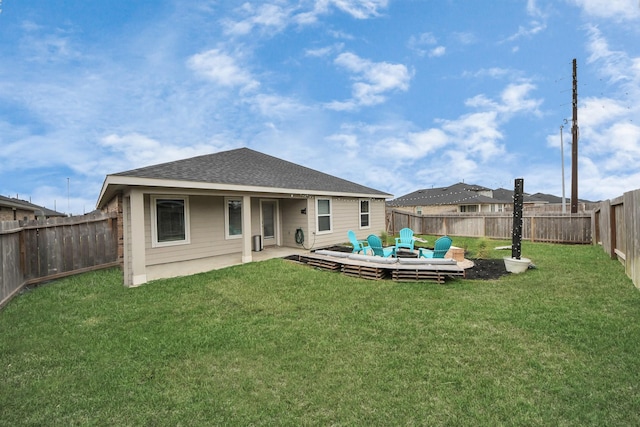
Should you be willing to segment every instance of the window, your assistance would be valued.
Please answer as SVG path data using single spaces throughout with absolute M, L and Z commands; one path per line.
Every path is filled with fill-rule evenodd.
M 242 198 L 225 198 L 225 223 L 226 237 L 227 239 L 240 238 L 242 237 Z
M 152 215 L 152 246 L 157 247 L 181 244 L 186 244 L 190 242 L 189 230 L 188 198 L 176 197 L 152 197 L 151 211 Z
M 478 212 L 478 206 L 476 205 L 461 205 L 460 208 L 460 212 Z
M 327 232 L 331 231 L 331 199 L 317 199 L 317 227 L 318 233 Z
M 368 200 L 360 200 L 360 228 L 369 228 L 370 224 L 370 201 Z

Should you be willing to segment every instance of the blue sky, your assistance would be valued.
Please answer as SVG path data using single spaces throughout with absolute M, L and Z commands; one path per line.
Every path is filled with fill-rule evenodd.
M 640 187 L 640 5 L 638 0 L 324 0 L 208 1 L 204 0 L 100 1 L 0 0 L 0 193 L 73 214 L 93 211 L 105 175 L 139 167 L 243 146 L 400 196 L 418 189 L 445 186 L 461 181 L 497 188 L 513 188 L 513 179 L 523 177 L 526 192 L 562 195 L 560 128 L 564 123 L 565 195 L 570 198 L 571 172 L 572 59 L 578 59 L 579 197 L 592 200 L 613 198 Z

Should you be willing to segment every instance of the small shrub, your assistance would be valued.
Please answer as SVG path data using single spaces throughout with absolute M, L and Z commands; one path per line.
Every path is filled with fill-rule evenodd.
M 483 238 L 479 239 L 477 247 L 476 258 L 480 259 L 484 259 L 489 258 L 489 245 L 487 240 Z
M 385 246 L 389 244 L 389 235 L 386 231 L 382 231 L 380 234 L 380 237 L 383 243 L 383 246 Z

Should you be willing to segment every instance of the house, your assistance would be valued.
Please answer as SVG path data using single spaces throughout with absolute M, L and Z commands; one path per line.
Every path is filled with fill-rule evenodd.
M 529 194 L 525 193 L 523 199 L 523 210 L 531 212 L 561 213 L 563 210 L 563 201 L 562 197 L 538 192 L 539 193 Z M 577 207 L 579 212 L 589 211 L 599 207 L 599 202 L 594 202 L 583 199 L 578 199 Z M 500 188 L 493 191 L 494 197 L 513 200 L 513 190 L 508 190 Z M 570 212 L 571 208 L 571 202 L 570 197 L 564 199 L 564 208 L 565 212 Z M 507 206 L 508 210 L 512 210 L 512 206 Z
M 65 217 L 65 214 L 48 209 L 17 198 L 13 198 L 0 196 L 0 221 L 24 220 L 24 221 L 42 218 L 59 217 Z
M 513 202 L 512 192 L 508 199 L 504 197 L 494 197 L 493 190 L 482 186 L 460 182 L 450 186 L 444 187 L 418 190 L 395 199 L 388 202 L 388 207 L 409 212 L 418 215 L 435 214 L 449 212 L 504 212 L 507 205 Z
M 513 210 L 513 201 L 514 191 L 502 188 L 493 189 L 473 184 L 457 183 L 452 186 L 418 190 L 387 202 L 388 207 L 418 215 L 423 215 L 456 212 L 508 212 Z M 556 196 L 540 193 L 531 194 L 523 193 L 523 210 L 528 211 L 560 212 L 562 208 L 562 199 Z M 597 203 L 590 202 L 585 200 L 579 200 L 579 210 L 584 211 L 597 207 Z M 570 210 L 570 202 L 566 199 L 566 209 Z
M 101 190 L 97 204 L 98 209 L 118 212 L 122 217 L 121 243 L 125 286 L 136 286 L 151 280 L 211 270 L 221 258 L 244 263 L 252 261 L 252 251 L 280 247 L 312 249 L 347 242 L 347 231 L 353 229 L 360 239 L 385 230 L 385 200 L 392 195 L 246 148 L 241 148 L 107 175 Z

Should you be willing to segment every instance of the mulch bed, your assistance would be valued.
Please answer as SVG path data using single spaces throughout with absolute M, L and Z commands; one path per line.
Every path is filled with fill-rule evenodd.
M 510 273 L 506 271 L 503 259 L 472 259 L 474 266 L 465 270 L 465 279 L 484 280 L 493 280 Z

